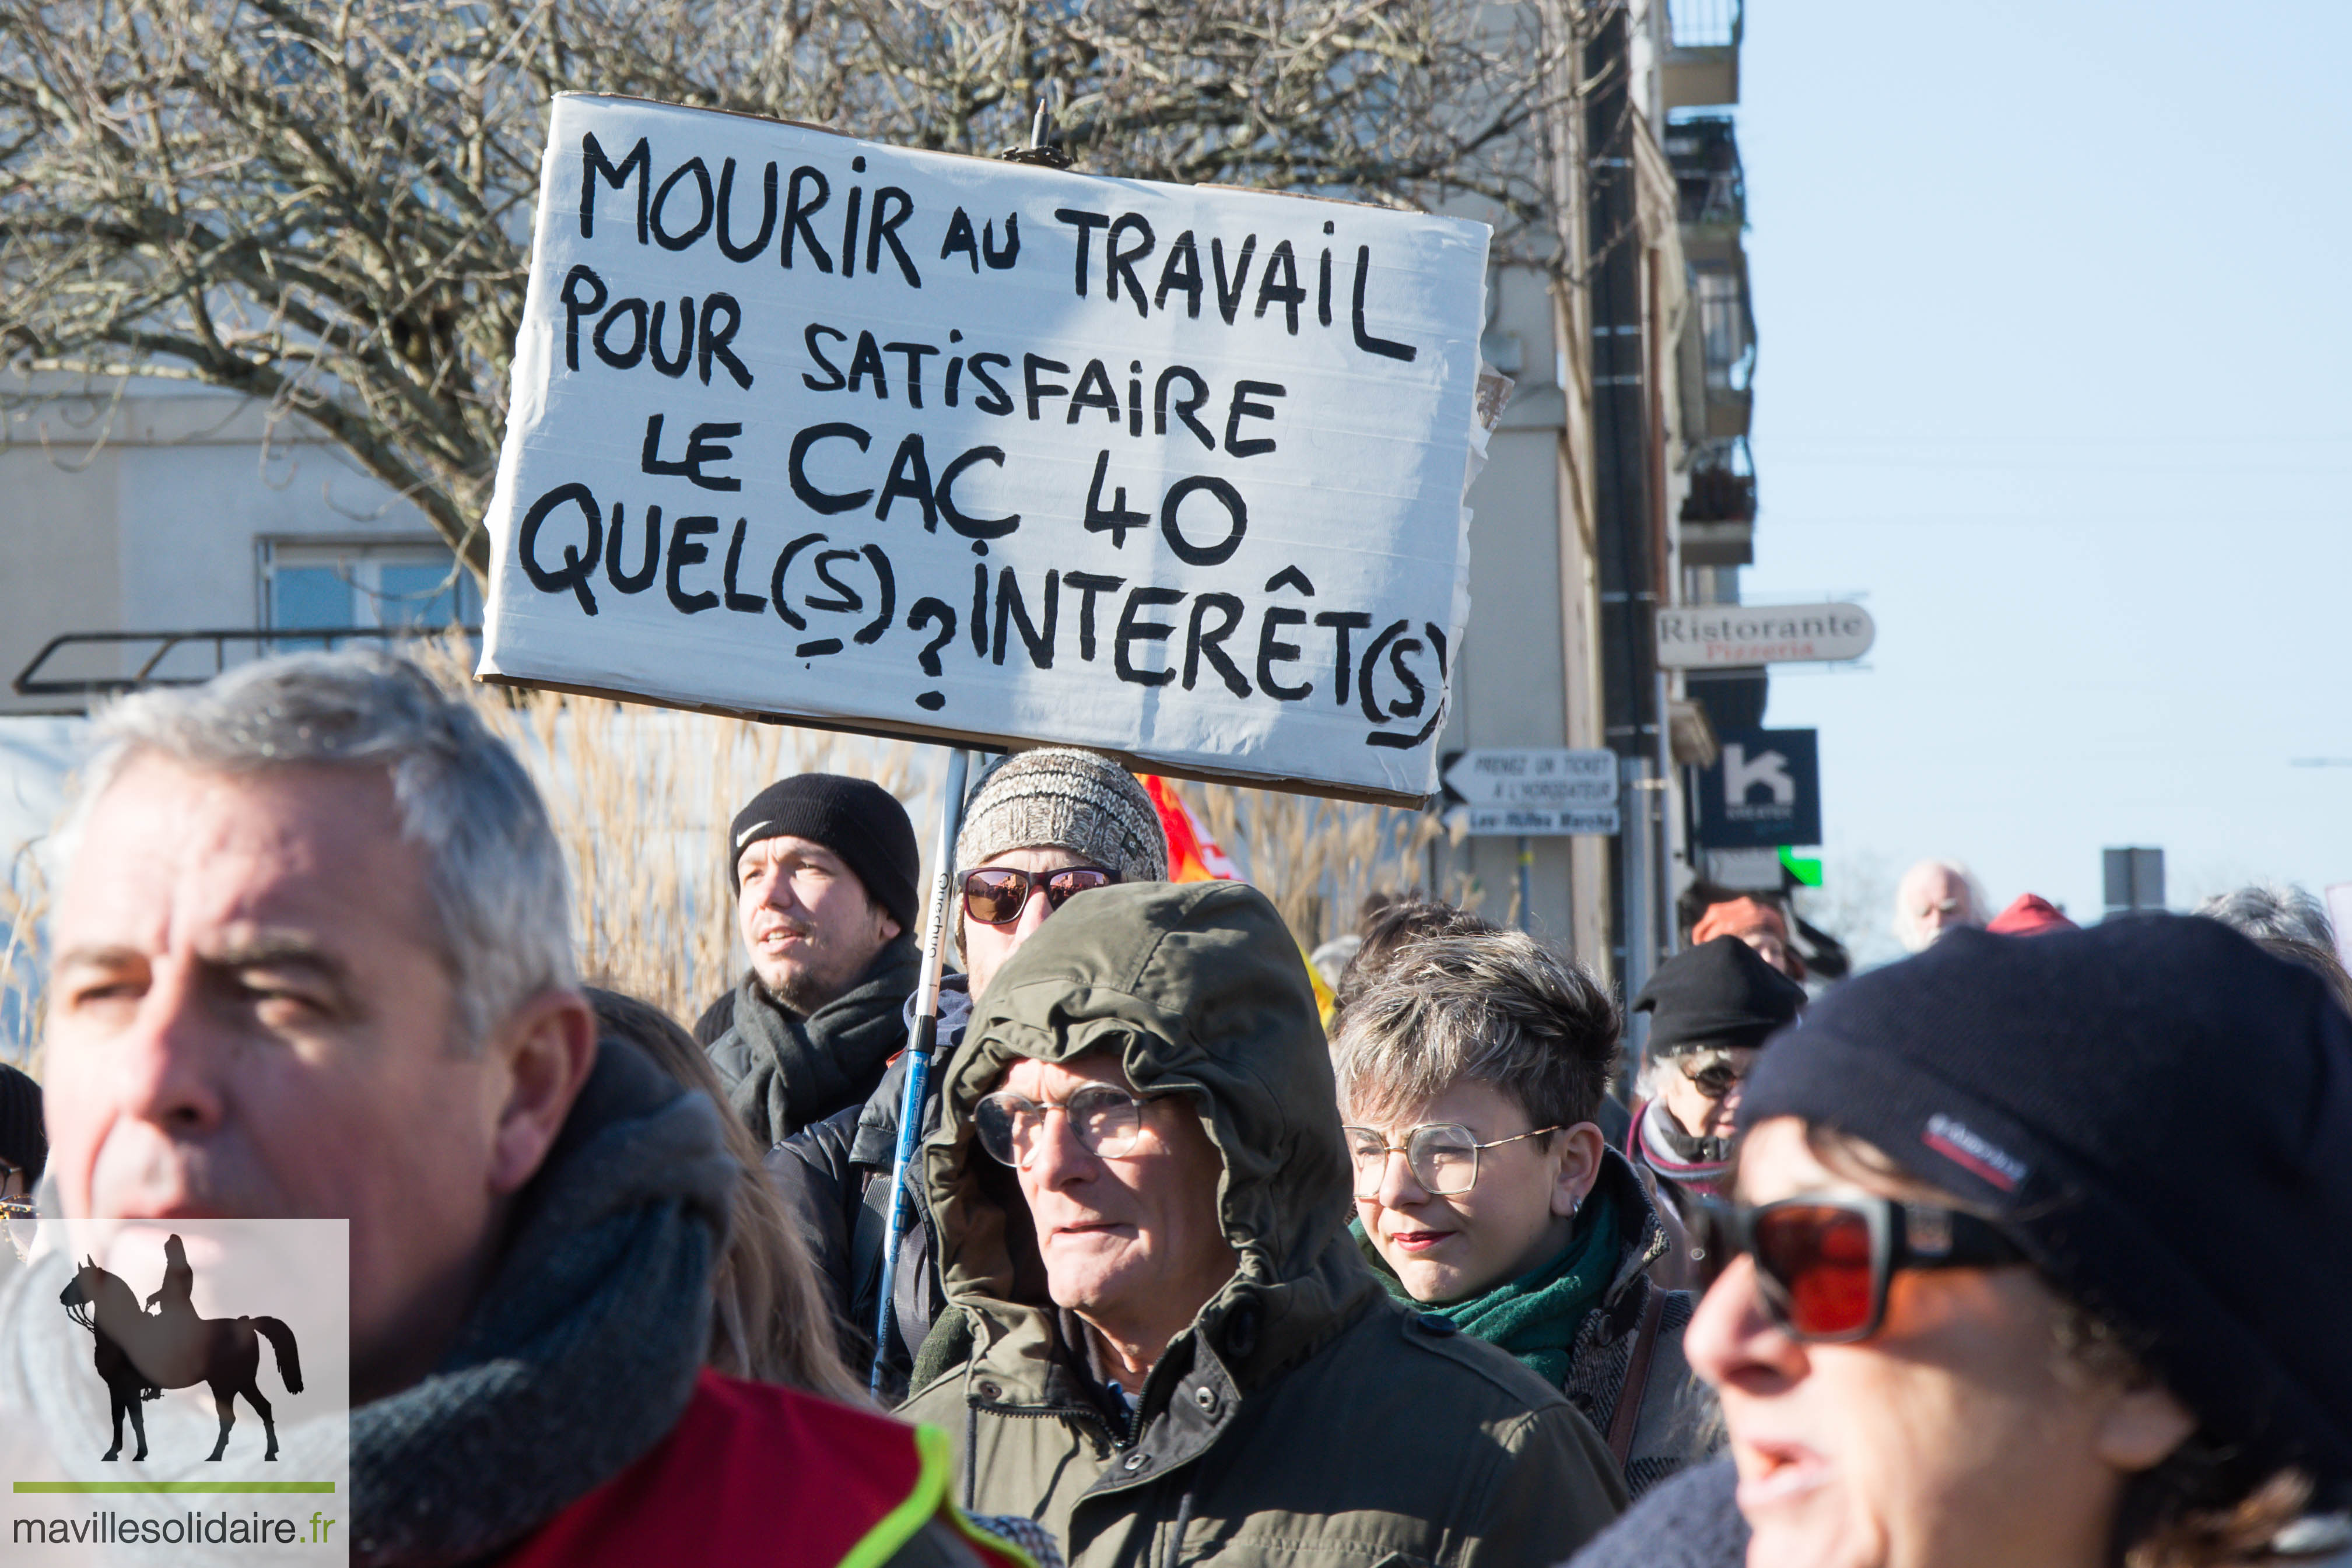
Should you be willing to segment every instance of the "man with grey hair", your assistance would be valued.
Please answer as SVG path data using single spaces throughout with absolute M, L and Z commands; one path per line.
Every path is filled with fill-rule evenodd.
M 951 923 L 967 972 L 942 977 L 939 1043 L 943 1057 L 960 1044 L 971 1008 L 1003 963 L 1071 895 L 1094 886 L 1165 881 L 1168 857 L 1165 837 L 1150 798 L 1129 773 L 1102 754 L 1073 747 L 1043 747 L 1003 757 L 983 773 L 966 808 L 954 849 L 958 869 Z M 862 1366 L 871 1358 L 886 1239 L 887 1197 L 901 1119 L 907 1066 L 899 1060 L 864 1104 L 836 1113 L 778 1145 L 767 1163 L 832 1290 L 846 1353 Z M 909 1218 L 899 1248 L 884 1392 L 893 1397 L 902 1391 L 914 1354 L 941 1305 L 932 1219 L 918 1190 L 909 1189 Z M 937 1127 L 939 1073 L 932 1075 L 925 1107 L 925 1132 Z
M 565 871 L 541 800 L 518 761 L 467 707 L 404 660 L 356 650 L 257 662 L 195 688 L 131 695 L 100 720 L 101 748 L 70 824 L 46 1039 L 49 1185 L 66 1218 L 340 1218 L 350 1221 L 352 1555 L 371 1563 L 620 1560 L 595 1547 L 660 1531 L 669 1561 L 731 1562 L 790 1488 L 881 1517 L 898 1505 L 830 1459 L 856 1435 L 824 1427 L 875 1419 L 705 1371 L 711 1283 L 736 1177 L 709 1099 L 670 1082 L 630 1046 L 599 1043 L 568 945 Z M 39 1259 L 0 1302 L 0 1323 L 49 1312 L 71 1259 Z M 0 1355 L 0 1397 L 39 1409 L 42 1385 L 28 1361 Z M 898 1553 L 901 1563 L 966 1561 L 965 1550 L 929 1525 Z

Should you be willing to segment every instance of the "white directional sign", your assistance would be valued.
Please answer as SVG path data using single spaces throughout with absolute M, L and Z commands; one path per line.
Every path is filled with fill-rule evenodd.
M 1506 835 L 1549 836 L 1578 834 L 1608 835 L 1619 832 L 1617 755 L 1607 749 L 1534 748 L 1482 748 L 1461 753 L 1444 771 L 1444 783 L 1465 802 L 1469 833 L 1475 836 Z
M 1863 607 L 1847 602 L 1793 606 L 1714 605 L 1663 607 L 1655 613 L 1659 664 L 1669 669 L 1741 667 L 1783 662 L 1832 662 L 1859 658 L 1868 652 L 1874 641 L 1874 622 Z

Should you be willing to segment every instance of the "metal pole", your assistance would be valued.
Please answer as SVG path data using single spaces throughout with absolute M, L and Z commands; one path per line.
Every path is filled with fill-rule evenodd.
M 869 1373 L 869 1393 L 879 1396 L 892 1321 L 898 1256 L 907 1219 L 908 1175 L 920 1140 L 922 1115 L 936 1036 L 947 917 L 952 892 L 954 844 L 961 819 L 970 758 L 962 748 L 950 748 L 946 755 L 938 830 L 933 847 L 932 873 L 927 900 L 919 987 L 907 1051 L 908 1067 L 888 1200 L 874 1355 Z
M 1522 931 L 1531 931 L 1531 870 L 1534 857 L 1529 836 L 1520 834 L 1517 839 L 1517 868 L 1519 926 Z
M 1637 756 L 1620 758 L 1623 802 L 1621 817 L 1621 845 L 1623 857 L 1623 883 L 1626 917 L 1624 996 L 1629 1003 L 1647 982 L 1653 967 L 1654 925 L 1651 906 L 1652 882 L 1650 862 L 1653 841 L 1650 825 L 1651 799 L 1654 792 L 1648 786 L 1649 758 Z M 1646 1037 L 1647 1014 L 1634 1014 L 1629 1023 L 1629 1044 L 1636 1065 Z
M 1661 961 L 1674 953 L 1678 922 L 1675 915 L 1673 862 L 1670 852 L 1671 826 L 1665 796 L 1675 776 L 1672 764 L 1671 716 L 1668 674 L 1663 667 L 1656 672 L 1657 756 L 1657 802 L 1654 859 L 1656 894 L 1654 928 L 1659 944 L 1656 950 Z

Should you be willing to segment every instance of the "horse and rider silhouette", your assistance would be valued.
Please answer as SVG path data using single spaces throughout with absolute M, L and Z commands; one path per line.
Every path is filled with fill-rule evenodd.
M 219 1438 L 208 1459 L 223 1458 L 234 1421 L 233 1398 L 241 1394 L 264 1422 L 268 1444 L 265 1460 L 276 1460 L 278 1451 L 271 1407 L 258 1387 L 259 1341 L 266 1337 L 275 1350 L 282 1380 L 290 1394 L 303 1389 L 297 1343 L 289 1326 L 271 1316 L 202 1319 L 193 1306 L 194 1271 L 176 1233 L 164 1242 L 166 1267 L 163 1286 L 142 1305 L 131 1287 L 87 1258 L 58 1298 L 70 1317 L 95 1335 L 95 1370 L 110 1390 L 113 1445 L 101 1458 L 115 1461 L 121 1451 L 123 1417 L 129 1416 L 138 1442 L 133 1462 L 148 1458 L 142 1401 L 167 1389 L 209 1385 L 219 1418 Z

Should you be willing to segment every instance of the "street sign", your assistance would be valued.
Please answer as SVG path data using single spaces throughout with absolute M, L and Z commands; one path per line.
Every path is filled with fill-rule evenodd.
M 1559 836 L 1580 835 L 1613 836 L 1621 831 L 1620 816 L 1616 806 L 1605 808 L 1553 809 L 1502 808 L 1466 809 L 1467 832 L 1472 836 Z
M 1449 761 L 1444 771 L 1444 784 L 1467 806 L 1467 831 L 1475 836 L 1610 835 L 1619 831 L 1617 754 L 1603 748 L 1481 748 L 1463 752 Z
M 1780 662 L 1832 662 L 1860 658 L 1874 642 L 1874 622 L 1863 607 L 1847 602 L 1795 606 L 1708 605 L 1660 608 L 1655 614 L 1658 662 L 1663 668 L 1696 669 L 1752 666 Z
M 1698 843 L 1710 850 L 1816 844 L 1822 841 L 1822 821 L 1816 730 L 1719 730 L 1719 760 L 1700 771 Z

